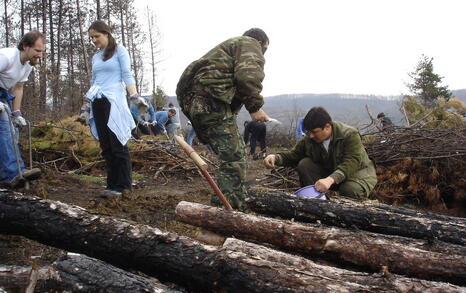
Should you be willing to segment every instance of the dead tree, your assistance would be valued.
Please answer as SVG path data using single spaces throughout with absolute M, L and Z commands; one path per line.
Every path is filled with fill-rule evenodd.
M 82 208 L 54 201 L 23 197 L 11 194 L 0 193 L 0 233 L 22 235 L 34 240 L 70 251 L 81 252 L 127 269 L 132 268 L 156 277 L 162 281 L 169 280 L 191 289 L 206 292 L 321 292 L 325 291 L 340 292 L 349 292 L 362 291 L 373 292 L 378 288 L 384 288 L 378 292 L 399 292 L 399 287 L 412 288 L 412 292 L 460 292 L 466 289 L 449 284 L 410 279 L 392 275 L 388 278 L 380 278 L 377 285 L 356 284 L 352 281 L 354 273 L 369 282 L 373 275 L 339 269 L 340 276 L 336 278 L 332 272 L 338 269 L 322 266 L 318 270 L 306 271 L 278 262 L 267 260 L 262 250 L 254 251 L 253 247 L 249 253 L 230 249 L 228 244 L 221 247 L 203 245 L 187 237 L 180 236 L 174 233 L 164 232 L 150 226 L 137 224 L 121 219 L 115 219 L 90 213 Z M 279 254 L 277 250 L 269 254 Z
M 0 287 L 10 292 L 20 292 L 29 286 L 36 292 L 55 292 L 58 290 L 65 292 L 80 292 L 84 293 L 91 292 L 113 292 L 118 293 L 135 292 L 168 292 L 173 293 L 181 291 L 173 290 L 162 284 L 155 279 L 141 276 L 120 269 L 101 261 L 83 255 L 73 254 L 68 254 L 55 261 L 53 265 L 38 268 L 30 267 L 6 266 L 0 266 Z
M 248 193 L 247 204 L 250 209 L 264 214 L 311 223 L 319 222 L 333 226 L 354 228 L 383 234 L 396 235 L 433 241 L 437 240 L 462 245 L 466 245 L 466 219 L 446 216 L 382 204 L 358 203 L 354 201 L 334 198 L 330 201 L 325 201 L 300 197 L 289 193 L 271 190 L 250 189 Z
M 396 236 L 383 235 L 364 231 L 350 231 L 344 229 L 313 224 L 304 224 L 255 216 L 239 212 L 233 212 L 196 203 L 180 202 L 176 208 L 176 218 L 185 223 L 205 228 L 210 231 L 254 242 L 268 243 L 289 251 L 304 253 L 308 255 L 324 257 L 331 259 L 338 263 L 350 263 L 371 271 L 379 271 L 384 265 L 391 272 L 403 274 L 416 277 L 460 283 L 466 281 L 466 247 L 445 243 L 430 244 L 426 241 Z

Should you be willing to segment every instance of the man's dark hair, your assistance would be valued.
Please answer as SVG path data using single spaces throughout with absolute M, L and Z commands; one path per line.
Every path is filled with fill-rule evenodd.
M 327 123 L 331 123 L 332 120 L 328 112 L 322 107 L 314 107 L 309 110 L 303 121 L 303 129 L 306 131 L 310 131 L 316 128 L 324 128 L 324 127 Z
M 253 38 L 263 43 L 263 44 L 268 43 L 269 43 L 269 39 L 265 32 L 261 29 L 257 28 L 251 28 L 244 33 L 243 36 L 248 36 Z
M 24 47 L 32 47 L 37 40 L 41 38 L 45 41 L 45 37 L 43 34 L 36 30 L 32 30 L 24 35 L 21 40 L 17 47 L 20 51 L 24 51 Z
M 109 26 L 104 22 L 100 20 L 97 20 L 92 23 L 88 30 L 88 31 L 92 29 L 100 33 L 105 34 L 108 36 L 108 44 L 106 48 L 105 49 L 103 56 L 103 61 L 105 61 L 111 58 L 115 52 L 116 50 L 117 45 L 116 41 L 112 35 L 112 30 L 110 26 Z
M 176 110 L 174 109 L 169 109 L 168 112 L 173 114 L 176 115 Z
M 173 103 L 169 103 L 168 106 L 170 108 L 174 107 L 174 104 Z

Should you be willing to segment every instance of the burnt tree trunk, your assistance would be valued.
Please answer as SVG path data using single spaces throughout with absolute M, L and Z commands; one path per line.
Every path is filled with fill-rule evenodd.
M 34 292 L 57 292 L 54 290 L 60 290 L 66 292 L 113 292 L 117 293 L 144 292 L 166 292 L 174 293 L 179 291 L 171 289 L 152 278 L 143 277 L 117 268 L 104 262 L 83 255 L 69 254 L 57 260 L 53 265 L 40 268 L 33 271 L 36 275 L 35 279 Z M 31 285 L 31 267 L 0 266 L 0 287 L 10 292 L 23 292 L 27 287 Z
M 400 288 L 410 288 L 411 292 L 464 292 L 466 288 L 444 283 L 416 280 L 393 275 L 388 273 L 380 276 L 317 265 L 303 258 L 299 258 L 273 250 L 268 250 L 258 245 L 250 245 L 247 251 L 231 248 L 229 240 L 221 247 L 203 245 L 189 238 L 172 233 L 164 233 L 155 228 L 145 225 L 138 225 L 122 219 L 115 219 L 90 213 L 82 208 L 54 201 L 22 197 L 10 194 L 0 193 L 0 232 L 24 236 L 64 249 L 82 252 L 125 268 L 133 268 L 162 279 L 174 281 L 186 285 L 193 290 L 204 292 L 370 292 L 400 292 Z M 306 264 L 308 270 L 282 263 L 280 259 L 285 262 L 293 261 Z M 355 276 L 362 278 L 360 283 L 354 283 Z
M 222 246 L 232 251 L 241 252 L 263 262 L 279 263 L 284 266 L 293 268 L 298 272 L 304 273 L 304 278 L 308 279 L 311 285 L 304 291 L 295 290 L 299 292 L 420 292 L 466 292 L 466 288 L 440 282 L 428 281 L 403 277 L 386 272 L 371 274 L 363 272 L 356 272 L 334 267 L 321 265 L 305 258 L 293 255 L 255 244 L 232 238 L 228 238 Z
M 334 226 L 349 227 L 384 234 L 396 235 L 433 241 L 437 240 L 466 246 L 466 219 L 446 216 L 382 204 L 374 204 L 358 203 L 347 199 L 335 198 L 330 201 L 326 201 L 301 197 L 285 192 L 269 190 L 250 189 L 248 193 L 247 206 L 254 211 L 273 216 L 279 216 L 286 219 L 294 219 L 300 221 L 313 223 L 318 222 Z
M 333 260 L 339 263 L 344 262 L 353 264 L 372 271 L 378 271 L 385 265 L 390 272 L 399 273 L 422 278 L 439 280 L 462 284 L 466 279 L 466 247 L 452 244 L 438 242 L 434 245 L 430 244 L 423 240 L 417 240 L 398 236 L 384 235 L 363 231 L 350 231 L 342 229 L 314 224 L 304 224 L 250 215 L 239 212 L 233 212 L 196 203 L 180 202 L 176 208 L 176 217 L 183 222 L 204 228 L 217 233 L 250 241 L 266 243 L 291 251 L 320 256 Z

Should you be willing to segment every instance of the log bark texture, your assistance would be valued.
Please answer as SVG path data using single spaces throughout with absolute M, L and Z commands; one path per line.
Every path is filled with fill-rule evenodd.
M 363 231 L 351 231 L 340 228 L 331 227 L 314 224 L 306 224 L 280 220 L 229 211 L 196 203 L 180 202 L 176 208 L 176 216 L 178 220 L 193 225 L 205 228 L 210 231 L 254 242 L 268 243 L 285 250 L 326 257 L 334 261 L 350 263 L 358 266 L 362 269 L 368 269 L 373 272 L 378 272 L 384 265 L 391 272 L 432 280 L 441 280 L 463 285 L 466 281 L 466 247 L 442 242 L 431 244 L 426 241 L 397 236 L 379 234 Z
M 101 261 L 83 255 L 73 254 L 69 254 L 60 258 L 51 266 L 43 267 L 37 270 L 37 282 L 33 292 L 74 292 L 78 293 L 101 292 L 128 293 L 135 292 L 173 293 L 181 291 L 171 289 L 154 279 L 141 276 L 120 269 Z M 0 269 L 0 288 L 4 288 L 7 292 L 24 292 L 24 290 L 30 283 L 31 267 L 2 266 Z
M 342 279 L 337 282 L 333 279 L 323 278 L 319 275 L 319 271 L 310 272 L 277 262 L 262 259 L 260 251 L 249 254 L 224 247 L 218 247 L 203 245 L 187 237 L 183 237 L 173 233 L 163 232 L 150 226 L 137 224 L 124 220 L 93 214 L 82 208 L 54 201 L 31 198 L 10 194 L 0 193 L 0 233 L 4 233 L 24 236 L 47 245 L 51 245 L 65 250 L 89 255 L 125 269 L 135 269 L 157 278 L 162 281 L 172 281 L 197 292 L 351 292 L 360 291 L 372 292 L 369 287 L 362 284 L 355 284 Z M 445 283 L 423 282 L 428 290 L 416 292 L 465 292 L 464 288 Z M 400 292 L 391 285 L 378 292 Z M 396 278 L 394 282 L 402 282 L 406 285 L 413 281 Z M 351 275 L 355 272 L 345 271 Z
M 328 225 L 346 228 L 354 228 L 384 234 L 396 235 L 432 241 L 439 240 L 460 245 L 466 246 L 466 219 L 441 215 L 382 204 L 362 203 L 340 198 L 334 198 L 330 201 L 326 201 L 301 197 L 288 193 L 279 191 L 258 189 L 250 189 L 248 193 L 247 204 L 250 209 L 257 212 L 273 216 L 279 216 L 286 219 L 294 219 L 298 221 L 313 223 L 318 221 Z
M 446 283 L 409 278 L 404 277 L 388 273 L 377 273 L 373 274 L 362 272 L 358 272 L 327 266 L 317 264 L 312 261 L 302 257 L 293 255 L 255 244 L 232 238 L 228 238 L 222 246 L 232 251 L 241 252 L 257 259 L 267 262 L 279 263 L 285 266 L 294 268 L 296 271 L 305 273 L 304 278 L 308 279 L 311 285 L 307 288 L 308 290 L 297 292 L 401 292 L 420 293 L 455 292 L 466 292 L 466 288 Z

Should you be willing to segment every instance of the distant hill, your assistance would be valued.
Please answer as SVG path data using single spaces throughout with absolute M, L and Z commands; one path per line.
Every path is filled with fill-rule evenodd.
M 365 107 L 366 104 L 374 117 L 380 112 L 384 112 L 396 124 L 401 126 L 404 122 L 404 118 L 399 108 L 401 96 L 385 96 L 345 94 L 333 93 L 331 94 L 289 94 L 265 97 L 265 103 L 263 108 L 270 116 L 279 120 L 285 125 L 281 127 L 286 128 L 294 129 L 297 118 L 305 115 L 309 109 L 315 106 L 322 106 L 327 109 L 334 120 L 343 122 L 358 127 L 369 124 L 370 120 Z M 238 119 L 238 126 L 242 129 L 244 120 L 251 120 L 248 112 L 243 108 Z M 452 90 L 453 95 L 466 103 L 466 89 Z M 170 97 L 170 101 L 177 105 L 176 97 Z M 181 120 L 186 121 L 184 115 Z

